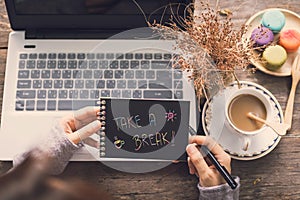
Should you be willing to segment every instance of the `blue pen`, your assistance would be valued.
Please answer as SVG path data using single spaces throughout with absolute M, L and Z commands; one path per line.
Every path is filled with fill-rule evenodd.
M 198 149 L 199 149 L 203 156 L 206 156 L 219 172 L 228 184 L 232 189 L 235 189 L 238 185 L 231 175 L 229 173 L 225 167 L 221 165 L 215 157 L 210 151 L 207 146 L 203 145 L 197 145 Z M 193 135 L 197 135 L 196 131 L 191 127 L 189 127 L 190 134 Z

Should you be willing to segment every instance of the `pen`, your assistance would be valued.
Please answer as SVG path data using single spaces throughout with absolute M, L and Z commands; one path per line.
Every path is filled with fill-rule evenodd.
M 215 157 L 208 148 L 207 146 L 203 145 L 197 145 L 198 149 L 199 147 L 200 152 L 202 151 L 203 156 L 206 156 L 211 162 L 222 176 L 231 188 L 234 189 L 236 188 L 238 184 L 236 182 L 233 178 L 229 173 L 225 167 L 221 165 Z M 196 135 L 196 131 L 191 127 L 189 127 L 189 132 L 190 130 L 191 135 Z

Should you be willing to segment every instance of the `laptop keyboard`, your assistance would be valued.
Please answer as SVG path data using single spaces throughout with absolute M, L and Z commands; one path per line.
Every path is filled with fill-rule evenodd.
M 167 53 L 63 53 L 20 53 L 19 58 L 18 74 L 15 109 L 18 111 L 37 111 L 49 110 L 49 111 L 78 109 L 79 107 L 95 105 L 100 97 L 123 98 L 133 98 L 137 99 L 142 98 L 179 99 L 183 98 L 183 88 L 182 75 L 181 71 L 172 68 L 172 55 Z

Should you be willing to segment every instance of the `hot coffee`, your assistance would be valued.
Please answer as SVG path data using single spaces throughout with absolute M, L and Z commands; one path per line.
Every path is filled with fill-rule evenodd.
M 236 96 L 230 103 L 228 107 L 228 115 L 230 120 L 234 125 L 236 127 L 241 130 L 246 131 L 255 131 L 259 129 L 263 126 L 263 124 L 251 119 L 246 115 L 250 112 L 251 112 L 260 117 L 261 118 L 266 119 L 267 115 L 267 111 L 265 106 L 263 102 L 258 98 L 257 97 L 250 94 L 243 94 Z

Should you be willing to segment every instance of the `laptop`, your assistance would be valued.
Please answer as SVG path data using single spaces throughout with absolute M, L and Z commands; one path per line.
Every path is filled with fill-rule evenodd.
M 153 36 L 153 32 L 148 30 L 146 21 L 152 22 L 155 20 L 163 24 L 167 22 L 172 14 L 176 13 L 182 17 L 186 14 L 183 5 L 188 5 L 190 1 L 180 0 L 68 0 L 5 0 L 6 6 L 11 26 L 13 30 L 9 36 L 9 40 L 3 98 L 0 139 L 0 160 L 12 160 L 15 155 L 23 151 L 49 131 L 55 120 L 69 113 L 86 106 L 93 106 L 100 97 L 116 98 L 151 99 L 180 99 L 190 101 L 190 126 L 196 128 L 196 114 L 195 95 L 192 82 L 187 80 L 187 73 L 171 69 L 175 42 L 171 40 L 164 40 Z M 96 159 L 83 147 L 72 159 L 76 161 L 90 161 Z

